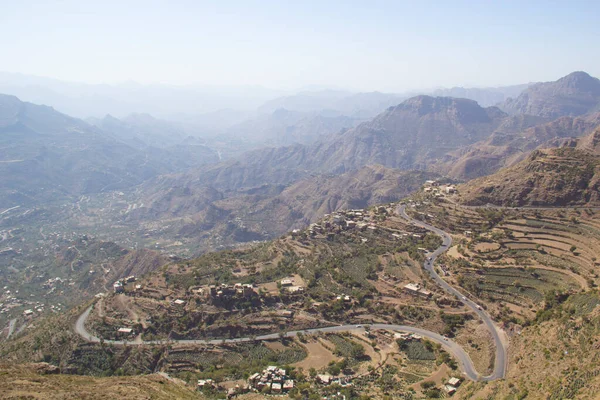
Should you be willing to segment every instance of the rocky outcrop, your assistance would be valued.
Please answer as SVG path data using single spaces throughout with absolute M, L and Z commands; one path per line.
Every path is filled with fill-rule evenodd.
M 505 206 L 600 206 L 600 127 L 591 134 L 580 139 L 572 139 L 564 140 L 559 148 L 534 150 L 526 159 L 512 167 L 504 169 L 490 176 L 474 180 L 459 188 L 462 202 L 469 205 L 480 205 L 491 204 Z

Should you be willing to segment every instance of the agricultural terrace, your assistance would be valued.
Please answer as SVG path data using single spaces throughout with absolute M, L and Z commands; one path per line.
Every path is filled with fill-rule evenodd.
M 469 208 L 442 201 L 433 200 L 412 210 L 414 217 L 423 219 L 423 212 L 428 221 L 452 233 L 454 237 L 454 247 L 438 260 L 440 272 L 447 280 L 463 287 L 469 295 L 484 300 L 497 319 L 522 323 L 535 317 L 536 312 L 542 309 L 548 293 L 576 293 L 596 286 L 599 282 L 597 255 L 600 250 L 600 218 L 595 210 L 585 209 L 519 209 Z

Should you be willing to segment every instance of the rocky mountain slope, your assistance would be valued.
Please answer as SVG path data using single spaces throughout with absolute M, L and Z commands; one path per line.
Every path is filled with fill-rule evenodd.
M 510 168 L 504 169 L 490 176 L 473 180 L 460 188 L 462 202 L 471 205 L 493 204 L 507 206 L 600 206 L 599 190 L 600 186 L 600 127 L 590 135 L 577 139 L 564 139 L 557 148 L 535 150 L 526 159 Z
M 514 99 L 508 99 L 500 108 L 511 114 L 528 114 L 556 119 L 562 116 L 576 116 L 585 114 L 589 112 L 597 111 L 600 104 L 600 80 L 582 71 L 576 71 L 554 82 L 539 83 L 531 86 Z
M 159 374 L 141 376 L 113 377 L 95 377 L 59 374 L 55 366 L 44 363 L 33 363 L 35 364 L 12 365 L 5 364 L 0 366 L 0 373 L 3 378 L 0 382 L 0 389 L 3 398 L 12 399 L 22 399 L 27 398 L 34 399 L 70 399 L 75 398 L 96 399 L 125 398 L 134 399 L 198 399 L 203 397 L 179 380 L 173 380 Z
M 429 163 L 451 150 L 476 142 L 490 135 L 506 115 L 497 108 L 482 108 L 472 100 L 423 96 L 417 96 L 387 110 L 371 121 L 364 123 L 326 143 L 321 144 L 315 153 L 315 163 L 318 169 L 336 172 L 348 171 L 367 164 L 378 163 L 388 167 L 406 169 L 423 168 Z
M 151 192 L 139 200 L 144 206 L 125 213 L 120 223 L 139 225 L 154 224 L 158 221 L 164 221 L 161 225 L 170 227 L 170 234 L 185 242 L 193 242 L 198 250 L 206 250 L 248 241 L 271 239 L 295 228 L 301 228 L 329 213 L 342 209 L 361 208 L 377 204 L 398 200 L 416 190 L 427 180 L 439 177 L 435 174 L 423 171 L 401 171 L 377 165 L 372 165 L 340 175 L 318 175 L 301 179 L 290 185 L 263 185 L 259 187 L 234 191 L 223 191 L 170 177 L 161 177 L 160 189 Z M 147 193 L 145 189 L 141 189 L 140 194 Z
M 547 119 L 525 115 L 515 116 L 507 119 L 503 125 L 512 125 L 511 121 L 520 124 L 520 129 L 512 127 L 508 130 L 498 129 L 491 136 L 480 142 L 465 147 L 447 154 L 439 164 L 432 167 L 431 169 L 457 179 L 472 179 L 484 175 L 489 175 L 504 167 L 509 167 L 522 160 L 532 151 L 550 141 L 562 138 L 577 137 L 591 133 L 596 126 L 600 125 L 600 113 L 577 117 L 562 117 L 550 122 L 542 123 Z
M 409 169 L 423 169 L 449 152 L 485 139 L 500 126 L 507 115 L 495 107 L 483 108 L 472 100 L 418 96 L 390 108 L 372 120 L 361 124 L 354 128 L 308 146 L 296 145 L 286 147 L 261 149 L 249 152 L 234 160 L 188 172 L 177 179 L 183 182 L 192 182 L 222 190 L 235 190 L 270 184 L 289 184 L 312 173 L 339 174 L 357 169 L 370 164 L 380 164 L 390 168 Z

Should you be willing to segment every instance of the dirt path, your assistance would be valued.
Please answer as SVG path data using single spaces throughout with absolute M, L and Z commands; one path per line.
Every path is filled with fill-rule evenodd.
M 131 308 L 124 300 L 126 296 L 119 295 L 121 296 L 117 296 L 117 300 L 121 308 L 126 311 L 129 316 L 130 319 L 136 323 L 141 323 L 144 329 L 146 329 L 146 324 L 144 320 L 140 318 L 136 311 Z

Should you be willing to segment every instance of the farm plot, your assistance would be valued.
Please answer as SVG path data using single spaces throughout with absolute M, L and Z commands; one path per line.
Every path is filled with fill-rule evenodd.
M 575 227 L 571 225 L 561 225 L 546 221 L 529 220 L 522 224 L 512 221 L 502 227 L 514 233 L 514 240 L 510 241 L 504 241 L 503 245 L 509 249 L 526 250 L 541 250 L 544 252 L 558 257 L 567 258 L 577 265 L 592 273 L 596 256 L 600 251 L 599 240 L 595 240 L 594 232 L 586 232 L 587 228 L 581 224 Z M 531 227 L 530 225 L 540 226 L 544 227 Z M 563 228 L 562 231 L 557 228 Z
M 596 293 L 583 293 L 581 294 L 577 294 L 570 296 L 568 300 L 565 303 L 565 308 L 569 308 L 573 311 L 573 315 L 577 316 L 584 315 L 591 313 L 600 303 L 600 299 Z
M 543 298 L 545 293 L 550 290 L 576 290 L 581 287 L 574 279 L 562 273 L 538 268 L 517 268 L 510 267 L 506 268 L 483 268 L 476 271 L 471 271 L 463 273 L 464 280 L 463 286 L 479 295 L 486 295 L 490 298 L 514 303 L 516 302 L 529 301 L 535 303 L 539 303 Z
M 500 244 L 497 243 L 481 242 L 479 243 L 478 243 L 474 246 L 474 250 L 477 252 L 486 253 L 495 251 L 499 249 L 500 249 Z
M 284 365 L 296 363 L 306 358 L 307 354 L 305 348 L 298 346 L 290 346 L 280 350 L 274 350 L 262 344 L 252 345 L 243 346 L 242 351 L 244 358 L 252 363 L 257 363 L 266 364 L 273 363 L 279 365 Z
M 422 341 L 405 341 L 399 345 L 400 350 L 405 353 L 408 359 L 412 361 L 431 361 L 436 359 L 434 352 L 427 347 Z
M 254 369 L 262 367 L 269 364 L 284 365 L 292 364 L 300 361 L 306 357 L 306 352 L 304 348 L 296 345 L 291 346 L 287 346 L 280 350 L 274 350 L 261 343 L 259 344 L 245 344 L 237 346 L 229 350 L 212 350 L 200 349 L 172 350 L 167 357 L 171 369 L 180 370 L 184 369 L 186 370 L 195 369 L 203 371 L 208 368 L 221 368 Z
M 307 352 L 307 357 L 303 360 L 292 365 L 294 366 L 302 368 L 307 371 L 311 368 L 315 368 L 317 370 L 327 367 L 331 361 L 338 362 L 341 358 L 336 356 L 328 349 L 324 346 L 318 341 L 312 341 L 304 344 Z
M 356 342 L 346 337 L 339 335 L 335 334 L 327 335 L 327 339 L 335 345 L 334 354 L 347 359 L 349 365 L 354 365 L 361 361 L 365 360 L 365 350 L 363 345 Z
M 205 351 L 199 350 L 197 351 L 190 350 L 186 351 L 180 351 L 172 352 L 166 357 L 172 369 L 191 368 L 195 368 L 202 370 L 212 367 L 229 367 L 240 364 L 243 359 L 241 354 L 230 351 Z

